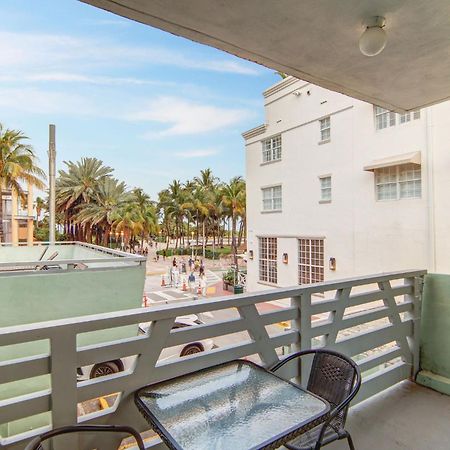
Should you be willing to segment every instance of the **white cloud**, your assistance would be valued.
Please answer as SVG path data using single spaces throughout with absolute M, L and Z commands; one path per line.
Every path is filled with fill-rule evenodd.
M 99 85 L 149 85 L 171 87 L 176 87 L 178 83 L 155 80 L 153 80 L 131 77 L 117 77 L 105 76 L 87 75 L 71 72 L 41 72 L 23 76 L 24 81 L 61 82 L 83 83 Z M 13 81 L 13 77 L 9 77 L 9 80 Z M 0 75 L 0 81 L 2 78 Z
M 175 156 L 183 159 L 187 159 L 205 157 L 212 156 L 217 154 L 220 152 L 216 149 L 199 149 L 195 150 L 191 150 L 179 151 L 174 153 Z
M 7 71 L 12 72 L 28 67 L 32 70 L 38 72 L 70 72 L 95 67 L 135 67 L 145 65 L 164 65 L 190 69 L 247 75 L 256 75 L 260 72 L 256 67 L 245 61 L 233 60 L 228 57 L 212 59 L 206 59 L 198 56 L 195 52 L 188 54 L 166 48 L 151 46 L 146 47 L 142 46 L 123 45 L 113 40 L 81 38 L 65 35 L 26 33 L 0 32 L 0 64 L 3 74 Z
M 42 90 L 31 88 L 5 88 L 0 90 L 0 107 L 35 114 L 74 114 L 90 115 L 99 113 L 94 104 L 90 102 L 87 98 L 71 93 Z
M 144 121 L 161 123 L 167 126 L 164 130 L 156 132 L 147 133 L 144 137 L 148 138 L 178 135 L 187 135 L 203 133 L 215 131 L 236 125 L 242 121 L 251 117 L 251 111 L 240 109 L 223 108 L 211 105 L 197 103 L 184 99 L 173 97 L 160 97 L 146 105 L 142 110 L 129 116 L 129 119 L 135 121 Z

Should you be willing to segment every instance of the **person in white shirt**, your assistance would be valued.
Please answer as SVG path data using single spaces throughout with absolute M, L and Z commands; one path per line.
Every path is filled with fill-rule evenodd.
M 201 289 L 202 297 L 206 297 L 206 293 L 207 287 L 206 278 L 203 273 L 201 276 L 200 274 L 199 287 Z

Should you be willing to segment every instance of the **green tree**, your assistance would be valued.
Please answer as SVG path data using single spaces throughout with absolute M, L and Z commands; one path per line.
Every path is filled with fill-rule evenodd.
M 44 171 L 37 166 L 37 159 L 32 147 L 25 142 L 28 138 L 24 135 L 22 131 L 17 130 L 5 129 L 0 123 L 0 242 L 4 241 L 3 218 L 3 189 L 11 189 L 17 192 L 20 198 L 24 201 L 25 195 L 21 183 L 29 184 L 40 189 L 46 188 L 44 183 L 45 175 Z
M 113 223 L 120 217 L 121 210 L 129 199 L 130 195 L 126 191 L 125 183 L 119 181 L 111 177 L 105 177 L 98 182 L 96 189 L 95 197 L 88 203 L 79 204 L 79 211 L 74 218 L 78 223 L 92 227 L 98 227 L 101 231 L 101 241 L 102 245 L 107 246 Z
M 232 224 L 231 234 L 232 232 L 232 246 L 233 260 L 236 267 L 237 267 L 237 250 L 236 227 L 238 217 L 243 214 L 243 211 L 245 207 L 245 182 L 242 177 L 238 176 L 231 179 L 229 183 L 225 184 L 222 191 L 222 198 L 225 206 L 229 207 Z
M 45 200 L 38 196 L 36 199 L 36 228 L 39 228 L 39 219 L 42 211 L 46 209 L 47 209 L 47 203 Z
M 85 221 L 83 227 L 79 227 L 74 218 L 78 211 L 79 204 L 87 204 L 94 200 L 98 192 L 99 183 L 105 178 L 111 176 L 113 169 L 107 166 L 104 166 L 102 161 L 95 158 L 83 158 L 78 162 L 67 161 L 63 163 L 67 166 L 67 170 L 60 170 L 59 175 L 56 181 L 56 206 L 58 210 L 64 213 L 66 217 L 65 230 L 66 234 L 70 234 L 77 239 L 90 240 L 91 232 L 91 227 Z

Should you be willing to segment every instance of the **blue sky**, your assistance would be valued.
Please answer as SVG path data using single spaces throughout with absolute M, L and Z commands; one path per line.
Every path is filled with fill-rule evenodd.
M 279 80 L 274 71 L 234 57 L 225 53 L 122 18 L 74 0 L 1 0 L 0 8 L 0 121 L 4 126 L 23 130 L 30 138 L 43 168 L 47 169 L 48 123 L 55 123 L 57 128 L 57 148 L 58 168 L 63 167 L 63 160 L 76 160 L 83 156 L 95 156 L 115 169 L 115 175 L 129 185 L 142 187 L 153 197 L 173 179 L 185 180 L 194 176 L 203 168 L 210 167 L 222 179 L 244 174 L 244 144 L 240 133 L 264 122 L 262 91 Z

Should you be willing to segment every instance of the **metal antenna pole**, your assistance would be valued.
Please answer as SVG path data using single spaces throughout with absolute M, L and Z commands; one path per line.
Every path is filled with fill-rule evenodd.
M 49 128 L 49 149 L 48 153 L 49 161 L 49 241 L 51 244 L 55 244 L 55 230 L 56 226 L 55 219 L 55 176 L 56 156 L 55 133 L 55 125 L 50 123 Z

